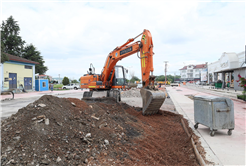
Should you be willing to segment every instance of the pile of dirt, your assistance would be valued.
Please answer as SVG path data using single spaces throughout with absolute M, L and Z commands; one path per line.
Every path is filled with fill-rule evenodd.
M 9 118 L 2 121 L 1 128 L 1 161 L 2 165 L 99 165 L 198 165 L 198 164 L 189 139 L 182 127 L 180 121 L 182 116 L 167 112 L 159 111 L 159 114 L 148 116 L 144 116 L 140 113 L 141 108 L 132 107 L 124 103 L 117 103 L 112 99 L 101 98 L 97 100 L 91 100 L 87 101 L 71 98 L 59 98 L 54 96 L 46 95 L 36 101 L 21 109 Z
M 141 89 L 135 89 L 133 88 L 126 91 L 122 91 L 121 93 L 121 97 L 123 98 L 130 97 L 141 97 L 140 90 Z

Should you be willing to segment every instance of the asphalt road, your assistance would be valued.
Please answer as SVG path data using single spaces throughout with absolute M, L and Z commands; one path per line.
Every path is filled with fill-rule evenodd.
M 14 114 L 21 108 L 25 107 L 29 104 L 40 98 L 40 96 L 34 96 L 36 97 L 24 98 L 20 98 L 12 100 L 6 100 L 1 102 L 1 110 L 0 115 L 1 119 L 5 119 Z M 61 97 L 72 98 L 76 98 L 81 99 L 83 94 L 83 92 L 79 93 L 71 93 L 55 95 L 53 96 Z
M 1 119 L 5 119 L 16 113 L 20 109 L 27 106 L 29 104 L 34 102 L 34 101 L 39 99 L 42 95 L 38 94 L 40 95 L 29 97 L 23 98 L 19 98 L 12 100 L 6 100 L 1 102 L 1 110 L 0 115 Z M 127 103 L 132 106 L 142 107 L 142 99 L 141 97 L 137 98 L 135 97 L 133 98 L 122 98 L 122 101 Z M 75 93 L 71 92 L 59 94 L 55 94 L 53 95 L 59 97 L 72 98 L 76 98 L 81 99 L 84 91 L 81 91 L 81 93 Z M 163 110 L 168 110 L 172 111 L 174 110 L 174 106 L 171 100 L 172 99 L 167 98 L 161 108 Z M 91 97 L 101 97 L 106 95 L 106 93 L 100 92 L 96 92 L 98 93 L 93 93 L 93 96 Z

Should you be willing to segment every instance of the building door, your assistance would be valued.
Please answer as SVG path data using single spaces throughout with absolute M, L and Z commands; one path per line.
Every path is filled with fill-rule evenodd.
M 17 73 L 9 73 L 9 89 L 17 88 Z
M 32 77 L 24 77 L 24 89 L 28 90 L 32 89 Z

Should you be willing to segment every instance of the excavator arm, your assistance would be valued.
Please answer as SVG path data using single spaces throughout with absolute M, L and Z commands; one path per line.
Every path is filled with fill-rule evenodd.
M 110 85 L 110 80 L 108 79 L 112 70 L 113 70 L 118 61 L 135 53 L 141 52 L 139 57 L 141 65 L 142 79 L 142 81 L 143 87 L 147 87 L 151 89 L 155 88 L 154 87 L 154 81 L 155 77 L 153 75 L 153 46 L 152 37 L 149 31 L 148 30 L 144 30 L 141 34 L 134 38 L 129 39 L 126 43 L 119 47 L 116 47 L 112 52 L 111 51 L 107 57 L 105 64 L 102 71 L 101 78 L 101 79 L 105 85 Z M 142 33 L 142 36 L 141 41 L 139 41 L 132 43 L 137 37 L 141 35 Z

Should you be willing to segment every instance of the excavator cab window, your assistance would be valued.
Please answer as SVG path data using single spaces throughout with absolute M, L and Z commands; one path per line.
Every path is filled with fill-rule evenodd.
M 121 66 L 115 66 L 114 83 L 113 81 L 114 86 L 115 85 L 125 85 L 125 77 L 124 68 Z

